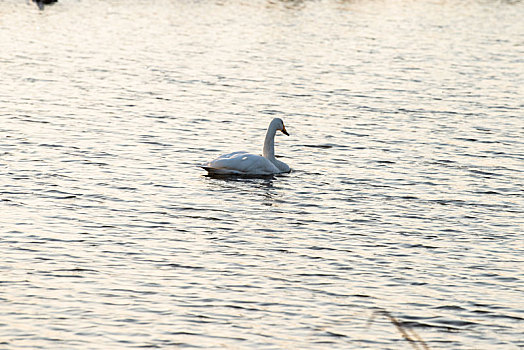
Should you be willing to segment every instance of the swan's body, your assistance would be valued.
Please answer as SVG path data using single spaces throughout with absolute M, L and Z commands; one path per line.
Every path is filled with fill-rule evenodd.
M 275 158 L 274 149 L 274 138 L 277 130 L 281 130 L 284 134 L 289 135 L 286 130 L 283 121 L 279 118 L 274 118 L 271 122 L 267 130 L 263 150 L 263 155 L 254 155 L 243 151 L 239 151 L 223 155 L 201 166 L 211 175 L 268 175 L 289 172 L 291 167 Z

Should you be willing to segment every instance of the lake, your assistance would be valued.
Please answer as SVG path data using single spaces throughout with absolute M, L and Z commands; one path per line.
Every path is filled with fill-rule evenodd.
M 353 1 L 203 0 L 62 0 L 41 10 L 31 1 L 3 0 L 0 8 L 0 349 L 111 349 L 134 348 L 278 349 L 514 349 L 524 348 L 524 113 L 524 3 L 520 1 L 398 0 Z M 260 155 L 267 125 L 275 116 L 283 119 L 290 137 L 277 133 L 275 147 L 278 158 L 291 166 L 291 173 L 262 178 L 210 177 L 198 165 L 228 152 L 244 150 Z

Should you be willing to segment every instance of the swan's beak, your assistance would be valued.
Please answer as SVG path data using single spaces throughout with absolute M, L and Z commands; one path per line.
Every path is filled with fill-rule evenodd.
M 284 135 L 285 133 L 285 135 L 289 136 L 288 132 L 287 131 L 285 128 L 285 126 L 283 126 L 282 130 L 281 130 Z

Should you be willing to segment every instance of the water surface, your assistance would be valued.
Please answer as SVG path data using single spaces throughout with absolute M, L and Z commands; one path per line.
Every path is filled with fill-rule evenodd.
M 524 153 L 523 105 L 524 7 L 520 1 L 176 1 L 63 0 L 40 11 L 33 3 L 11 0 L 0 2 L 0 252 L 0 347 L 8 349 L 205 348 L 266 349 L 406 349 L 411 347 L 388 318 L 375 312 L 384 309 L 419 336 L 430 349 L 515 349 L 523 347 L 523 303 Z M 291 136 L 276 135 L 276 153 L 294 169 L 290 174 L 262 179 L 210 179 L 197 165 L 235 149 L 260 153 L 266 127 L 273 117 L 282 117 Z

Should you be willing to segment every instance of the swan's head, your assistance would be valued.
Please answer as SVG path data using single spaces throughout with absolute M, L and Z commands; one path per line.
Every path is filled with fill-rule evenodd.
M 274 118 L 272 122 L 273 123 L 276 125 L 276 130 L 279 130 L 284 134 L 288 136 L 289 136 L 289 134 L 286 129 L 283 120 L 279 118 Z

